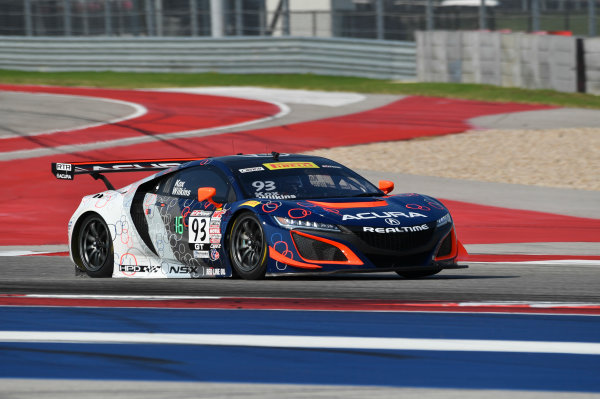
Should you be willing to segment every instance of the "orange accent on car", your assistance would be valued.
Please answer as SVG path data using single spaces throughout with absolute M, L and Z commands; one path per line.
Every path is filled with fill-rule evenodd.
M 459 253 L 459 243 L 456 237 L 456 235 L 454 227 L 453 227 L 450 233 L 451 237 L 452 244 L 450 254 L 445 256 L 438 257 L 436 256 L 434 260 L 439 261 L 451 259 L 457 257 L 458 253 Z M 466 251 L 462 245 L 461 243 L 460 247 L 461 246 L 465 252 L 466 254 Z M 443 238 L 445 239 L 449 236 L 447 236 Z
M 357 208 L 362 208 L 379 207 L 386 206 L 389 204 L 385 201 L 367 202 L 350 202 L 334 203 L 314 201 L 309 201 L 310 203 L 326 208 L 342 209 Z
M 362 265 L 364 264 L 356 254 L 345 245 L 335 241 L 325 238 L 316 236 L 299 231 L 294 230 L 290 232 L 293 242 L 297 252 L 304 261 L 311 262 L 317 262 L 321 264 L 329 264 L 352 265 Z M 345 261 L 338 261 L 316 260 L 308 259 L 304 258 L 298 249 L 292 233 L 296 234 L 315 240 L 320 241 L 333 246 L 337 247 L 343 254 L 347 260 Z
M 458 248 L 458 254 L 457 259 L 461 260 L 465 260 L 467 259 L 469 255 L 466 249 L 461 242 L 457 240 Z
M 386 194 L 387 194 L 394 190 L 394 183 L 391 181 L 384 180 L 380 180 L 379 183 L 379 189 L 385 193 Z
M 213 198 L 216 193 L 216 189 L 212 187 L 200 187 L 202 188 L 198 188 L 198 202 L 207 201 L 213 205 L 217 208 L 221 208 L 222 204 L 214 202 L 212 198 Z
M 269 256 L 273 259 L 279 262 L 295 267 L 307 269 L 321 269 L 321 266 L 297 261 L 287 257 L 275 250 L 273 247 L 269 246 Z

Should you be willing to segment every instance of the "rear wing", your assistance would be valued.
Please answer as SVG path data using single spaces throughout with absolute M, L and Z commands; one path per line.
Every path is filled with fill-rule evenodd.
M 178 166 L 188 162 L 205 159 L 205 157 L 197 158 L 183 158 L 143 160 L 105 161 L 91 162 L 51 163 L 52 174 L 58 179 L 65 180 L 74 180 L 75 175 L 84 174 L 91 175 L 94 179 L 103 181 L 109 190 L 114 190 L 113 186 L 103 174 L 107 173 L 124 172 L 146 172 L 151 171 L 155 172 L 166 169 Z

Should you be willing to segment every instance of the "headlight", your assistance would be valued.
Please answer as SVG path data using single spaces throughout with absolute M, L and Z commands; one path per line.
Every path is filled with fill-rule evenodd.
M 452 219 L 449 212 L 448 214 L 437 220 L 437 227 L 440 227 L 448 223 L 452 223 Z
M 303 220 L 274 216 L 274 220 L 282 227 L 289 229 L 300 228 L 319 230 L 334 231 L 339 232 L 340 230 L 336 225 L 324 223 Z

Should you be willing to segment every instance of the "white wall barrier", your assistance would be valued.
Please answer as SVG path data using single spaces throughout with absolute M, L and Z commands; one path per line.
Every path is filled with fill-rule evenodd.
M 584 41 L 585 52 L 584 53 L 584 60 L 587 86 L 587 93 L 600 94 L 600 38 L 589 38 Z
M 416 36 L 417 40 L 417 68 L 419 81 L 476 83 L 489 84 L 508 87 L 520 87 L 532 89 L 550 89 L 565 92 L 583 91 L 594 94 L 600 94 L 600 38 L 582 39 L 566 36 L 467 31 L 462 32 L 450 31 L 419 31 Z M 577 40 L 583 40 L 583 57 L 578 57 L 578 50 Z
M 0 69 L 39 71 L 105 71 L 170 72 L 272 73 L 310 73 L 322 75 L 352 76 L 388 79 L 414 80 L 416 76 L 416 48 L 413 42 L 333 38 L 277 37 L 170 38 L 146 37 L 127 38 L 123 37 L 26 37 L 4 36 L 0 38 Z

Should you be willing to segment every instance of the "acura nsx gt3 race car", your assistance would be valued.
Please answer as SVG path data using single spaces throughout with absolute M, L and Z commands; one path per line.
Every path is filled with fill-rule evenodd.
M 464 249 L 458 240 L 450 213 L 439 201 L 425 195 L 413 194 L 389 195 L 395 184 L 380 180 L 378 188 L 353 171 L 334 161 L 322 157 L 276 153 L 269 154 L 241 155 L 195 159 L 179 159 L 76 163 L 52 163 L 52 171 L 57 179 L 73 180 L 76 174 L 88 174 L 103 181 L 109 190 L 84 197 L 68 223 L 69 251 L 76 268 L 92 277 L 205 278 L 238 276 L 247 279 L 258 279 L 268 275 L 316 273 L 396 271 L 401 276 L 412 278 L 433 275 L 446 268 L 465 268 L 455 262 Z M 107 172 L 160 171 L 121 189 L 114 189 L 106 177 Z

